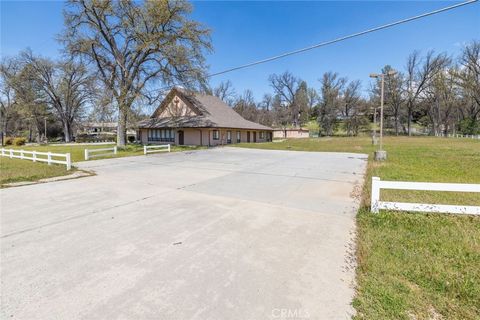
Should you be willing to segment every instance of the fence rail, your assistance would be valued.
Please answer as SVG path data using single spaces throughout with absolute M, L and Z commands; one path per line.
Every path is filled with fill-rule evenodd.
M 435 212 L 480 215 L 480 206 L 447 205 L 393 202 L 388 202 L 380 201 L 380 189 L 412 190 L 437 191 L 460 192 L 480 192 L 480 184 L 439 183 L 413 182 L 387 181 L 381 181 L 379 177 L 372 177 L 371 206 L 371 212 L 378 213 L 380 209 L 396 210 L 401 211 Z
M 165 144 L 167 145 L 152 145 L 150 146 L 144 145 L 144 155 L 146 155 L 149 153 L 162 152 L 166 152 L 164 151 L 170 152 L 171 150 L 170 144 Z M 153 149 L 160 149 L 158 150 L 151 150 Z
M 111 153 L 112 151 L 115 156 L 117 153 L 117 147 L 115 146 L 111 148 L 106 148 L 90 149 L 86 149 L 84 150 L 84 154 L 85 160 L 89 160 L 91 158 L 104 156 L 113 154 Z M 104 152 L 104 153 L 102 153 L 98 154 L 98 152 Z M 105 153 L 106 152 L 104 151 L 108 151 L 108 153 Z
M 71 153 L 59 153 L 45 152 L 31 151 L 1 148 L 1 156 L 5 157 L 21 159 L 26 160 L 31 160 L 34 162 L 45 162 L 49 165 L 53 164 L 62 164 L 66 165 L 67 170 L 71 170 Z M 60 160 L 52 158 L 54 157 L 66 159 L 64 160 Z M 40 156 L 47 156 L 45 158 Z
M 454 134 L 448 134 L 447 137 L 450 138 L 462 138 L 475 139 L 479 139 L 480 141 L 480 135 L 470 135 Z

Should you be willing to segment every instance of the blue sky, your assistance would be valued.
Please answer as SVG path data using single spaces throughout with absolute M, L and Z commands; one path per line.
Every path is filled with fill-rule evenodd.
M 211 73 L 314 44 L 457 3 L 453 1 L 359 1 L 269 2 L 195 1 L 193 17 L 211 29 L 214 52 L 207 57 Z M 336 71 L 352 80 L 361 79 L 364 90 L 369 88 L 369 74 L 380 70 L 384 65 L 389 64 L 402 71 L 407 57 L 413 50 L 446 52 L 453 56 L 457 55 L 463 43 L 480 38 L 480 2 L 464 7 L 354 39 L 276 61 L 212 78 L 212 85 L 228 80 L 232 81 L 238 94 L 250 88 L 258 100 L 265 92 L 271 92 L 268 82 L 269 75 L 287 70 L 306 81 L 311 86 L 318 88 L 321 75 L 327 71 Z M 29 46 L 37 54 L 53 57 L 58 56 L 60 47 L 54 37 L 61 31 L 63 24 L 62 11 L 63 3 L 59 1 L 1 1 L 1 55 L 13 55 Z

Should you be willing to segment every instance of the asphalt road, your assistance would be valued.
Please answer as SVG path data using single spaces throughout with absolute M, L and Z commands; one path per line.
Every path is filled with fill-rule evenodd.
M 316 153 L 260 150 L 233 148 L 218 149 L 93 161 L 76 164 L 82 168 L 94 170 L 98 175 L 79 179 L 5 189 L 0 191 L 1 225 L 1 319 L 8 319 L 251 319 L 346 319 L 351 316 L 354 274 L 352 258 L 355 213 L 358 204 L 352 195 L 355 188 L 361 186 L 366 165 L 366 155 L 339 153 Z

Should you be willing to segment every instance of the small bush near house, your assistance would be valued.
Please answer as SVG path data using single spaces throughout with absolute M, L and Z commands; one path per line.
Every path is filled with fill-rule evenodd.
M 26 141 L 26 138 L 20 137 L 18 137 L 13 140 L 13 144 L 16 146 L 20 146 L 25 145 Z
M 128 138 L 127 138 L 129 143 L 134 143 L 135 141 L 135 137 L 133 136 L 128 136 Z
M 6 145 L 12 145 L 13 143 L 14 138 L 12 137 L 6 137 L 4 143 Z
M 96 135 L 80 134 L 76 137 L 75 141 L 79 143 L 90 142 L 116 142 L 116 136 L 114 135 L 108 135 L 104 134 Z

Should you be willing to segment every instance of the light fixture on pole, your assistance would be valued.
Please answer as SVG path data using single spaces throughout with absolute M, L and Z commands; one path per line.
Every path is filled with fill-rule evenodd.
M 376 73 L 370 74 L 371 79 L 372 78 L 376 78 L 376 79 L 380 78 L 381 82 L 381 90 L 380 97 L 381 101 L 380 110 L 380 128 L 379 149 L 375 152 L 374 156 L 374 159 L 378 161 L 382 161 L 386 160 L 387 156 L 387 152 L 383 150 L 383 123 L 384 93 L 384 84 L 385 76 L 392 76 L 398 73 L 394 70 L 389 70 L 387 73 L 375 74 Z

